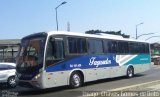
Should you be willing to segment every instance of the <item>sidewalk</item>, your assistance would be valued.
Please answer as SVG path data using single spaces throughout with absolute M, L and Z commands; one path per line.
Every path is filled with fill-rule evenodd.
M 146 91 L 151 90 L 149 91 L 153 90 L 154 91 L 155 90 L 160 92 L 160 80 L 156 80 L 156 81 L 149 82 L 140 84 L 133 85 L 120 88 L 118 88 L 110 90 L 108 91 Z
M 160 97 L 160 80 L 156 80 L 156 81 L 149 82 L 135 85 L 124 87 L 115 89 L 109 90 L 111 93 L 115 91 L 115 92 L 118 91 L 116 92 L 121 94 L 117 96 L 105 96 L 107 97 Z M 159 69 L 160 67 L 160 65 L 151 65 L 151 68 L 154 69 Z M 99 96 L 97 97 L 101 97 L 103 96 Z M 128 96 L 127 95 L 128 93 Z
M 142 84 L 140 84 L 133 86 L 129 86 L 125 88 L 121 89 L 120 88 L 118 89 L 112 90 L 109 92 L 113 93 L 116 92 L 119 94 L 115 96 L 116 95 L 111 96 L 113 95 L 108 95 L 104 97 L 160 97 L 160 80 L 158 80 L 156 81 L 150 82 Z M 103 96 L 99 96 L 97 97 L 101 97 Z
M 138 84 L 124 87 L 113 89 L 105 91 L 101 91 L 97 92 L 95 91 L 87 93 L 89 94 L 85 93 L 88 95 L 79 96 L 82 97 L 160 97 L 160 80 L 158 80 L 154 81 L 145 83 Z M 159 69 L 160 67 L 160 65 L 151 65 L 151 68 L 154 69 Z
M 156 85 L 150 86 L 145 89 L 147 89 L 151 91 L 160 91 L 160 84 L 158 84 Z
M 85 93 L 83 93 L 83 96 L 78 96 L 81 97 L 160 97 L 160 80 L 156 80 L 156 81 L 149 82 L 140 84 L 133 85 L 119 88 L 109 90 L 105 91 L 85 91 Z
M 160 65 L 154 65 L 152 61 L 151 66 L 151 68 L 160 68 Z

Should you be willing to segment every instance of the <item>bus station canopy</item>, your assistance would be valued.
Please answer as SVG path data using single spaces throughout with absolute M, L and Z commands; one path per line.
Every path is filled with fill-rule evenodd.
M 20 43 L 20 39 L 11 39 L 7 40 L 0 40 L 0 50 L 5 49 L 9 47 L 17 47 Z

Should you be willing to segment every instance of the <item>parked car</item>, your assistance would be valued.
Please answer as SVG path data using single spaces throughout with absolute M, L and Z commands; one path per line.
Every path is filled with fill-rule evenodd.
M 7 83 L 8 86 L 12 88 L 16 87 L 16 83 L 15 78 L 16 68 L 15 70 L 16 64 L 14 63 L 0 63 L 0 83 Z
M 160 65 L 160 56 L 153 56 L 152 59 L 153 64 L 154 62 L 154 65 Z

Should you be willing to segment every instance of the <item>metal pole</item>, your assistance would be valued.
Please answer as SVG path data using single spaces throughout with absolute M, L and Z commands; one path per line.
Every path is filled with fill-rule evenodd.
M 1 62 L 4 62 L 4 47 L 3 50 L 3 61 Z
M 136 40 L 137 38 L 137 24 L 136 26 Z
M 56 12 L 56 20 L 57 30 L 58 32 L 58 22 L 57 13 L 57 9 L 58 7 L 55 8 Z
M 56 12 L 56 20 L 57 30 L 58 32 L 58 20 L 57 9 L 62 5 L 68 3 L 64 1 L 65 2 L 63 2 L 55 8 Z
M 138 35 L 137 32 L 138 34 L 137 29 L 138 26 L 143 24 L 143 22 L 136 25 L 136 40 Z

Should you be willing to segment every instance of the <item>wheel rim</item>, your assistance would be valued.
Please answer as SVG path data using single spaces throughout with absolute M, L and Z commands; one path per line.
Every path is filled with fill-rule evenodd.
M 9 85 L 12 87 L 16 86 L 16 83 L 15 78 L 11 78 L 9 81 Z
M 133 76 L 133 71 L 130 67 L 128 71 L 128 76 L 131 77 Z
M 77 87 L 80 86 L 80 82 L 81 82 L 80 78 L 78 74 L 74 74 L 72 80 L 73 85 Z

